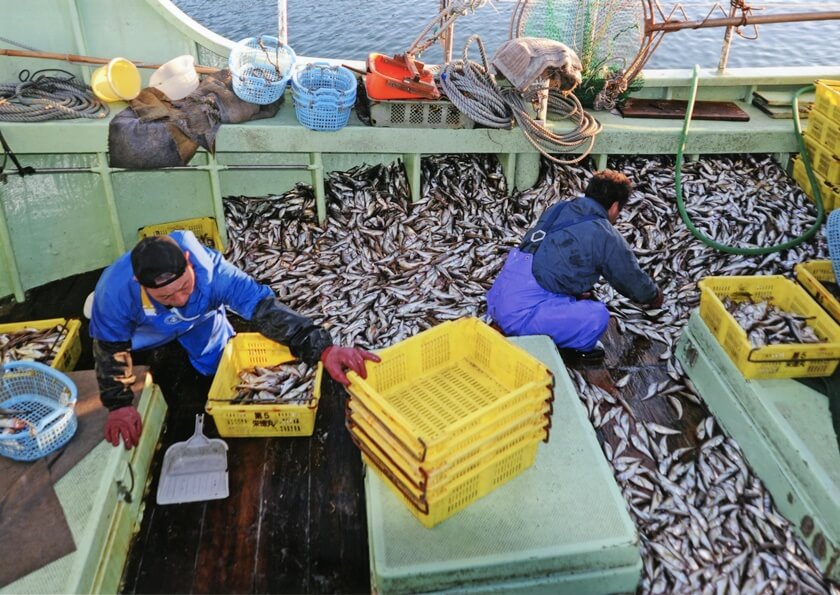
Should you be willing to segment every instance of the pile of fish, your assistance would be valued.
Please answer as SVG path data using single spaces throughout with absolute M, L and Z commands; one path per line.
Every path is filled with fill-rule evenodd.
M 267 285 L 290 306 L 328 327 L 337 343 L 375 349 L 391 345 L 446 320 L 469 316 L 486 317 L 486 294 L 509 252 L 549 204 L 580 195 L 592 173 L 588 169 L 546 164 L 540 183 L 528 191 L 509 193 L 499 164 L 493 156 L 432 156 L 423 159 L 422 200 L 412 204 L 401 165 L 367 167 L 330 175 L 328 182 L 328 220 L 320 226 L 311 189 L 302 185 L 282 196 L 258 199 L 232 198 L 224 202 L 231 246 L 227 258 Z M 610 397 L 622 407 L 616 412 L 601 389 L 597 407 L 586 403 L 595 387 L 579 380 L 579 391 L 593 421 L 602 431 L 604 448 L 635 517 L 645 546 L 642 592 L 691 592 L 700 583 L 708 590 L 724 586 L 713 579 L 725 575 L 740 591 L 767 584 L 767 590 L 828 593 L 828 585 L 786 521 L 773 512 L 766 489 L 748 470 L 737 445 L 721 436 L 712 436 L 713 421 L 703 424 L 704 448 L 669 452 L 666 437 L 677 429 L 633 423 L 632 406 L 620 395 Z M 650 311 L 626 299 L 604 283 L 595 292 L 609 308 L 620 331 L 629 334 L 645 348 L 658 344 L 667 378 L 649 387 L 647 398 L 667 399 L 679 418 L 685 407 L 702 407 L 672 353 L 689 313 L 700 303 L 696 282 L 708 275 L 790 274 L 797 263 L 826 256 L 826 246 L 821 236 L 787 251 L 763 256 L 737 257 L 712 250 L 694 238 L 676 212 L 672 158 L 633 157 L 609 163 L 630 177 L 637 190 L 616 225 L 665 294 L 664 306 Z M 683 181 L 687 208 L 697 227 L 721 242 L 735 244 L 754 242 L 765 245 L 782 241 L 807 229 L 815 219 L 815 208 L 770 157 L 706 158 L 685 165 Z M 748 535 L 733 538 L 736 521 Z M 627 386 L 629 376 L 614 382 L 617 389 Z M 701 523 L 699 511 L 711 513 Z M 626 451 L 616 452 L 623 439 Z
M 266 367 L 259 366 L 242 370 L 239 374 L 240 381 L 236 386 L 237 392 L 231 403 L 238 404 L 306 404 L 310 402 L 313 396 L 314 376 L 314 368 L 297 362 Z
M 827 588 L 817 563 L 806 549 L 801 547 L 791 525 L 775 509 L 761 482 L 748 468 L 739 447 L 733 440 L 715 432 L 715 419 L 706 416 L 696 428 L 697 447 L 670 448 L 668 439 L 683 432 L 659 424 L 637 420 L 622 398 L 587 382 L 583 376 L 572 369 L 572 376 L 594 426 L 614 437 L 604 442 L 603 449 L 614 470 L 617 481 L 640 533 L 644 572 L 638 591 L 645 593 L 827 593 Z M 675 381 L 678 394 L 698 402 L 690 385 Z
M 722 303 L 727 310 L 745 331 L 751 344 L 756 347 L 760 347 L 773 344 L 792 343 L 815 343 L 824 342 L 808 324 L 808 320 L 813 318 L 786 311 L 766 301 L 736 301 L 725 297 Z
M 23 360 L 40 362 L 48 365 L 52 363 L 54 358 L 59 352 L 67 335 L 67 328 L 63 325 L 58 325 L 47 329 L 23 328 L 13 332 L 5 333 L 0 333 L 0 364 Z

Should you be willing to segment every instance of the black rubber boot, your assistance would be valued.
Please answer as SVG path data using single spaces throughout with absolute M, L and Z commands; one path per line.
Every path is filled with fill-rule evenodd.
M 598 367 L 603 364 L 605 356 L 605 350 L 599 344 L 592 351 L 584 351 L 567 348 L 558 348 L 564 362 L 567 366 L 585 368 Z

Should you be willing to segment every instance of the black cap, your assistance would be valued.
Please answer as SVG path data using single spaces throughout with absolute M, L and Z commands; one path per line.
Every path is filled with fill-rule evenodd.
M 134 275 L 142 286 L 153 289 L 163 287 L 181 276 L 186 269 L 187 262 L 184 253 L 178 244 L 170 236 L 154 236 L 141 239 L 131 252 L 131 262 Z

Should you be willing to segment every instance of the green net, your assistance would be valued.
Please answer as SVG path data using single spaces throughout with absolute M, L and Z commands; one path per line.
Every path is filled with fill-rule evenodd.
M 518 36 L 549 38 L 564 43 L 576 51 L 581 61 L 585 74 L 604 70 L 624 70 L 639 51 L 644 33 L 644 13 L 642 3 L 638 0 L 529 0 L 520 15 L 517 30 Z

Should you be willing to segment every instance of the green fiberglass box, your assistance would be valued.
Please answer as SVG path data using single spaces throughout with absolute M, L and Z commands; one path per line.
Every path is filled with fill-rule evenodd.
M 772 495 L 775 506 L 791 522 L 819 560 L 822 569 L 834 582 L 840 579 L 840 459 L 826 396 L 793 379 L 763 380 L 746 380 L 717 341 L 696 310 L 678 343 L 677 357 L 720 424 L 738 443 L 753 470 L 760 478 Z
M 635 591 L 641 568 L 636 530 L 581 402 L 552 341 L 545 336 L 510 339 L 546 364 L 555 376 L 555 407 L 550 442 L 540 445 L 536 463 L 518 477 L 432 529 L 425 529 L 374 473 L 366 473 L 366 494 L 372 586 L 376 593 L 419 593 L 431 591 L 553 593 L 585 594 Z

